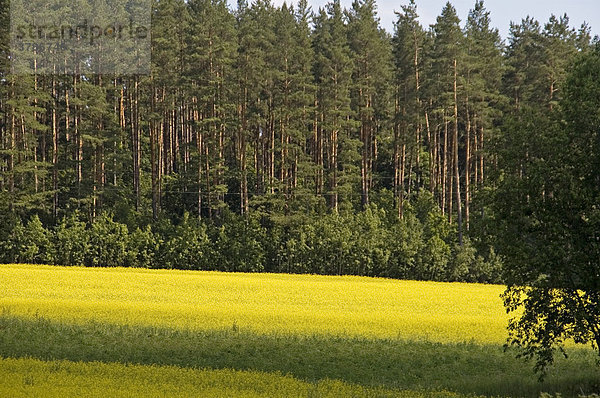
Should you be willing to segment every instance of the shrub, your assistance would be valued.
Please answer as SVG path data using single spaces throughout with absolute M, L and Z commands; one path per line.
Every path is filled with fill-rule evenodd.
M 126 225 L 114 221 L 112 216 L 106 213 L 102 213 L 94 222 L 89 232 L 89 250 L 86 252 L 85 265 L 90 266 L 125 266 L 127 262 L 128 229 Z
M 223 225 L 216 230 L 215 243 L 214 268 L 223 271 L 256 272 L 264 271 L 265 255 L 265 250 L 262 244 L 267 237 L 266 230 L 253 218 L 247 218 L 230 213 L 226 213 Z
M 391 254 L 386 268 L 382 271 L 381 276 L 396 278 L 416 279 L 417 267 L 419 263 L 419 257 L 424 249 L 424 233 L 422 223 L 411 213 L 405 215 L 401 221 L 393 225 L 390 230 L 390 238 Z
M 19 220 L 14 226 L 7 239 L 2 246 L 2 250 L 4 253 L 3 260 L 7 262 L 26 263 L 40 264 L 52 262 L 52 254 L 51 233 L 44 228 L 38 216 L 34 215 L 24 227 Z
M 89 238 L 89 232 L 86 228 L 86 224 L 79 220 L 78 214 L 72 214 L 71 216 L 62 218 L 58 225 L 54 229 L 54 251 L 53 255 L 54 263 L 62 265 L 73 266 L 81 266 L 85 264 L 85 259 L 90 249 Z
M 160 264 L 157 260 L 160 250 L 162 239 L 153 233 L 150 224 L 143 229 L 137 228 L 134 232 L 129 235 L 127 250 L 127 264 L 132 267 L 147 268 L 155 268 L 165 266 Z
M 210 269 L 210 260 L 213 255 L 211 245 L 206 230 L 206 225 L 194 218 L 190 218 L 189 214 L 185 213 L 180 223 L 172 229 L 170 236 L 164 236 L 161 259 L 163 267 L 171 268 L 195 270 L 203 270 Z

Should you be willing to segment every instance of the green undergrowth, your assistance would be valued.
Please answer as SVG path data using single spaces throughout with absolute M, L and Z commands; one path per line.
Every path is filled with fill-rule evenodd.
M 246 371 L 288 376 L 314 387 L 326 379 L 363 387 L 419 391 L 448 391 L 466 395 L 505 396 L 539 396 L 540 392 L 561 393 L 564 397 L 599 391 L 600 381 L 593 351 L 584 349 L 571 349 L 569 361 L 558 359 L 544 383 L 539 383 L 532 372 L 530 363 L 515 359 L 513 351 L 506 352 L 499 346 L 469 343 L 449 344 L 401 340 L 268 334 L 261 335 L 233 327 L 227 330 L 205 331 L 191 331 L 162 328 L 123 326 L 93 322 L 74 324 L 62 323 L 41 318 L 28 319 L 6 314 L 0 317 L 0 358 L 32 358 L 44 361 L 65 361 L 155 366 L 174 366 L 179 368 Z

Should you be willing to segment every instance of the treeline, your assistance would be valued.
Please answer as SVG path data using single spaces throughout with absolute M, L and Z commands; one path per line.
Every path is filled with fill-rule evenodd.
M 507 44 L 502 41 L 482 1 L 477 1 L 463 25 L 450 2 L 428 30 L 419 24 L 416 4 L 412 0 L 399 12 L 393 36 L 380 28 L 374 0 L 357 0 L 345 11 L 337 0 L 314 12 L 301 0 L 298 5 L 276 7 L 268 1 L 240 2 L 233 12 L 224 0 L 160 0 L 153 3 L 152 38 L 152 71 L 150 75 L 12 75 L 8 61 L 8 23 L 2 22 L 0 90 L 0 209 L 6 222 L 2 261 L 22 261 L 236 270 L 345 273 L 433 279 L 480 279 L 475 270 L 453 276 L 466 255 L 469 271 L 478 267 L 475 262 L 496 263 L 487 234 L 493 226 L 493 215 L 480 199 L 503 175 L 497 161 L 499 151 L 511 151 L 511 131 L 557 108 L 566 71 L 573 58 L 591 47 L 590 27 L 571 28 L 567 17 L 552 17 L 543 25 L 529 17 L 511 27 Z M 18 241 L 28 229 L 40 227 L 60 256 L 60 229 L 81 229 L 82 259 L 73 262 L 54 254 L 34 259 L 23 257 Z M 127 246 L 117 261 L 96 253 L 101 228 L 115 228 L 125 235 L 115 241 Z M 199 244 L 197 258 L 173 260 L 166 254 L 174 244 L 186 254 L 177 233 Z M 434 204 L 435 223 L 414 213 L 422 196 Z M 0 18 L 8 22 L 8 1 L 1 0 Z M 426 231 L 439 228 L 442 219 L 447 231 L 439 235 Z M 256 252 L 238 249 L 252 241 L 256 242 Z M 151 249 L 138 249 L 136 240 L 150 242 Z M 374 232 L 362 223 L 381 223 Z M 401 242 L 405 242 L 411 254 L 402 253 Z M 480 254 L 467 254 L 474 244 Z M 495 280 L 490 272 L 482 280 Z
M 475 247 L 467 240 L 460 247 L 456 242 L 455 232 L 427 194 L 423 193 L 401 221 L 373 205 L 359 213 L 341 211 L 339 215 L 330 214 L 323 217 L 291 221 L 288 225 L 270 223 L 266 226 L 254 217 L 247 218 L 228 211 L 224 212 L 220 225 L 204 223 L 186 213 L 176 224 L 164 219 L 142 229 L 138 227 L 130 228 L 104 213 L 88 226 L 77 214 L 64 218 L 53 228 L 46 229 L 35 215 L 24 225 L 18 219 L 14 219 L 10 228 L 0 236 L 0 262 L 13 263 L 38 263 L 86 266 L 121 266 L 194 270 L 211 270 L 245 272 L 269 272 L 380 276 L 397 278 L 445 281 L 501 282 L 501 262 L 493 250 L 486 255 L 487 259 L 477 254 Z

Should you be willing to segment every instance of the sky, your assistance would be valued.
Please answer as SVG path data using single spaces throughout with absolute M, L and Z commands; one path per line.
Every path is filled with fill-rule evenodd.
M 551 14 L 559 16 L 566 13 L 570 19 L 570 25 L 578 29 L 585 20 L 592 28 L 592 36 L 600 35 L 600 0 L 488 0 L 483 2 L 490 13 L 493 26 L 499 29 L 501 36 L 506 40 L 511 21 L 518 23 L 529 14 L 543 25 L 549 18 Z M 378 12 L 382 27 L 393 33 L 393 23 L 396 18 L 394 11 L 399 11 L 402 5 L 408 4 L 408 0 L 377 0 Z M 427 28 L 435 22 L 436 18 L 441 12 L 447 0 L 416 0 L 417 7 L 421 24 Z M 476 0 L 451 0 L 463 25 L 467 18 L 469 10 L 474 6 Z M 328 0 L 308 0 L 314 11 L 328 2 Z M 341 0 L 342 6 L 347 8 L 351 6 L 352 0 Z M 273 0 L 276 5 L 282 4 L 284 0 Z

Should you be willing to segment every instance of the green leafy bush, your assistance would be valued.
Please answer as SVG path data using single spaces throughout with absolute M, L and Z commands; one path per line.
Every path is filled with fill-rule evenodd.
M 53 259 L 56 264 L 72 266 L 81 266 L 85 264 L 86 255 L 90 249 L 90 239 L 89 232 L 86 227 L 86 223 L 80 221 L 77 214 L 72 214 L 71 216 L 62 218 L 58 225 L 54 229 L 54 248 Z
M 199 223 L 197 219 L 191 218 L 188 213 L 185 213 L 180 223 L 173 228 L 170 236 L 163 238 L 161 262 L 162 267 L 171 268 L 195 270 L 205 270 L 210 268 L 210 259 L 212 256 L 212 248 L 206 231 L 207 229 L 205 224 Z
M 44 228 L 38 216 L 34 214 L 25 226 L 19 221 L 14 225 L 6 240 L 2 243 L 3 260 L 7 262 L 40 264 L 47 263 L 52 263 L 52 250 L 51 233 Z
M 86 253 L 85 260 L 85 265 L 90 266 L 109 266 L 113 267 L 120 266 L 125 266 L 127 263 L 128 229 L 126 225 L 114 221 L 112 215 L 103 212 L 92 225 L 89 231 L 89 249 Z

